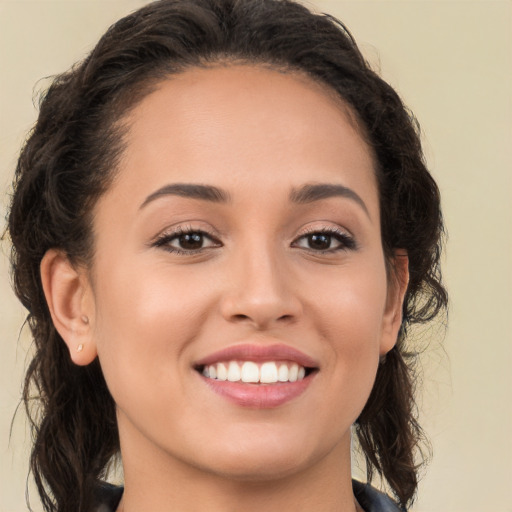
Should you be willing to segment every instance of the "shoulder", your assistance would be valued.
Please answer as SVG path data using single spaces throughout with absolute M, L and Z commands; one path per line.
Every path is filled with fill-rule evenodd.
M 353 487 L 354 495 L 365 512 L 406 512 L 405 509 L 401 509 L 392 499 L 383 493 L 377 490 L 368 484 L 363 483 L 353 479 Z

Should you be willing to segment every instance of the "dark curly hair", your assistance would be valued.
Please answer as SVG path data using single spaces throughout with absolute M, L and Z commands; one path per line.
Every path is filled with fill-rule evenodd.
M 88 512 L 93 491 L 119 449 L 114 400 L 109 393 L 98 360 L 85 367 L 74 366 L 65 345 L 53 325 L 41 284 L 40 263 L 47 249 L 59 248 L 74 262 L 89 264 L 92 257 L 91 213 L 96 202 L 112 181 L 123 146 L 122 118 L 160 81 L 187 68 L 233 62 L 254 63 L 304 73 L 335 91 L 355 114 L 362 132 L 375 154 L 380 198 L 382 242 L 388 265 L 392 270 L 393 251 L 400 247 L 408 252 L 410 279 L 403 306 L 403 319 L 397 344 L 380 363 L 373 391 L 355 426 L 370 480 L 375 471 L 385 478 L 402 507 L 410 504 L 416 492 L 419 460 L 417 454 L 423 435 L 417 422 L 414 395 L 416 376 L 414 350 L 407 335 L 411 325 L 429 321 L 446 308 L 447 294 L 441 283 L 439 263 L 443 231 L 439 191 L 424 162 L 417 123 L 393 89 L 376 74 L 365 61 L 346 27 L 331 16 L 314 14 L 290 0 L 163 0 L 154 2 L 113 24 L 85 60 L 55 79 L 41 99 L 39 117 L 19 156 L 7 229 L 12 241 L 12 269 L 15 292 L 28 311 L 28 322 L 35 341 L 35 354 L 27 370 L 23 398 L 33 429 L 34 443 L 30 465 L 46 512 Z

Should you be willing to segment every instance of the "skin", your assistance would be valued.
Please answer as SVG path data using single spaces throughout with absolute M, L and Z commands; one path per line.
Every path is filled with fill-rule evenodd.
M 380 357 L 394 346 L 401 320 L 400 311 L 407 280 L 406 258 L 397 267 L 400 280 L 388 280 L 381 242 L 378 195 L 372 153 L 362 138 L 350 110 L 322 86 L 305 77 L 254 66 L 234 65 L 207 69 L 191 69 L 162 83 L 129 114 L 126 147 L 115 182 L 96 204 L 94 220 L 95 254 L 92 269 L 73 268 L 64 255 L 51 249 L 40 266 L 44 288 L 55 325 L 66 342 L 74 363 L 84 365 L 98 357 L 116 404 L 125 477 L 124 512 L 140 510 L 217 511 L 358 511 L 350 483 L 350 428 L 365 405 L 374 381 Z M 298 349 L 317 361 L 319 369 L 304 393 L 281 406 L 267 409 L 248 408 L 230 402 L 210 390 L 193 365 L 212 352 L 241 343 L 264 344 L 281 343 Z M 225 204 L 167 194 L 148 200 L 154 192 L 171 183 L 214 185 L 231 196 Z M 363 202 L 339 195 L 299 205 L 290 200 L 290 192 L 312 182 L 348 186 Z M 177 227 L 211 233 L 200 252 L 176 254 L 167 249 L 180 244 L 169 233 Z M 332 251 L 312 249 L 308 233 L 334 229 L 354 241 L 353 248 L 331 236 Z M 167 245 L 154 245 L 162 234 L 168 234 Z

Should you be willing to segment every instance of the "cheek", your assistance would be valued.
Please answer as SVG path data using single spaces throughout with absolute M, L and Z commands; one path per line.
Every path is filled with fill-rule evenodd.
M 164 266 L 142 264 L 138 261 L 118 261 L 109 268 L 100 267 L 98 273 L 104 277 L 96 289 L 96 340 L 99 358 L 108 384 L 114 397 L 123 393 L 123 388 L 135 387 L 142 389 L 156 385 L 161 380 L 168 386 L 170 377 L 178 386 L 180 375 L 189 370 L 186 357 L 182 357 L 188 346 L 199 336 L 202 325 L 201 318 L 214 301 L 198 279 L 191 280 L 184 272 L 171 272 Z
M 109 272 L 103 272 L 102 275 L 107 277 L 103 279 L 97 291 L 98 320 L 102 331 L 124 332 L 132 343 L 138 343 L 136 334 L 147 333 L 139 342 L 150 338 L 149 333 L 157 334 L 160 328 L 164 330 L 163 338 L 169 341 L 171 337 L 178 337 L 182 329 L 191 329 L 198 324 L 193 321 L 202 308 L 207 298 L 204 287 L 200 288 L 198 279 L 190 280 L 190 274 L 178 270 L 171 272 L 164 266 L 138 264 L 136 260 L 132 263 L 128 262 L 119 263 Z M 158 343 L 162 336 L 155 336 L 153 341 Z
M 329 275 L 320 276 L 320 280 L 308 286 L 311 292 L 308 296 L 308 307 L 316 312 L 310 316 L 319 320 L 318 328 L 323 334 L 335 346 L 339 345 L 348 350 L 358 351 L 367 347 L 375 347 L 380 339 L 386 304 L 387 288 L 387 282 L 385 269 L 383 261 L 376 259 L 367 264 L 342 268 Z
M 316 322 L 315 329 L 321 336 L 330 353 L 328 360 L 328 369 L 335 382 L 335 387 L 342 392 L 344 396 L 349 396 L 355 407 L 361 408 L 371 391 L 379 362 L 380 346 L 383 330 L 383 325 L 387 291 L 387 283 L 385 269 L 383 262 L 376 260 L 374 264 L 364 266 L 360 270 L 354 267 L 345 269 L 335 278 L 323 279 L 323 286 L 317 287 L 316 292 L 311 294 L 308 306 L 311 312 L 310 317 Z

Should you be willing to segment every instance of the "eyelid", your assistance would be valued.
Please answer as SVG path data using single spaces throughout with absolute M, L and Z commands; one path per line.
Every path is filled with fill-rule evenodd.
M 349 230 L 338 225 L 328 224 L 324 224 L 322 225 L 316 225 L 312 226 L 310 225 L 303 229 L 297 237 L 298 238 L 302 236 L 306 236 L 310 234 L 319 233 L 325 233 L 342 234 L 352 238 L 355 238 Z
M 149 240 L 148 245 L 152 245 L 159 239 L 166 236 L 173 236 L 190 233 L 191 232 L 199 232 L 204 234 L 213 239 L 220 239 L 222 235 L 208 223 L 198 219 L 198 220 L 191 219 L 191 220 L 177 222 L 166 226 L 162 228 Z

